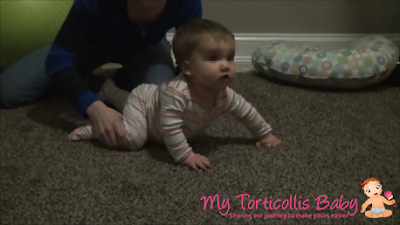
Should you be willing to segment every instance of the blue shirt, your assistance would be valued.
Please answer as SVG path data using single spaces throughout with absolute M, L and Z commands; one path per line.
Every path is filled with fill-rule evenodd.
M 89 106 L 98 99 L 95 93 L 89 90 L 84 83 L 82 78 L 79 74 L 76 64 L 90 64 L 96 68 L 108 62 L 102 62 L 99 57 L 101 56 L 118 54 L 120 56 L 128 55 L 132 49 L 128 47 L 133 43 L 141 45 L 149 45 L 158 43 L 165 37 L 167 32 L 174 27 L 177 28 L 182 24 L 190 20 L 202 17 L 202 7 L 201 0 L 167 0 L 164 10 L 160 17 L 154 22 L 148 26 L 145 32 L 145 36 L 140 28 L 133 25 L 129 18 L 126 4 L 126 0 L 75 0 L 73 5 L 67 17 L 54 41 L 46 60 L 46 72 L 51 78 L 52 83 L 58 89 L 63 91 L 75 105 L 78 111 L 81 116 L 87 118 L 86 111 Z

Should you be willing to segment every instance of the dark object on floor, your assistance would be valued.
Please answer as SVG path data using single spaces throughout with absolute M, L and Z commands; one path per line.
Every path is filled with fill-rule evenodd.
M 72 105 L 62 98 L 53 97 L 28 107 L 11 110 L 0 110 L 0 176 L 0 204 L 2 224 L 39 224 L 43 225 L 66 224 L 242 224 L 369 224 L 372 220 L 360 213 L 361 206 L 368 198 L 363 194 L 360 184 L 370 176 L 379 179 L 385 190 L 391 190 L 394 196 L 400 196 L 399 168 L 400 164 L 399 140 L 400 132 L 400 88 L 373 89 L 361 92 L 321 92 L 279 85 L 249 74 L 239 74 L 233 88 L 255 106 L 272 126 L 276 135 L 283 139 L 283 146 L 277 149 L 256 148 L 246 129 L 229 116 L 222 117 L 208 130 L 212 137 L 202 136 L 190 143 L 194 150 L 210 159 L 213 168 L 206 172 L 193 172 L 174 164 L 163 146 L 149 145 L 139 152 L 121 152 L 105 150 L 100 144 L 87 142 L 76 143 L 67 141 L 67 134 L 86 121 L 81 120 Z M 266 218 L 254 218 L 250 221 L 244 218 L 230 218 L 230 214 L 224 217 L 219 213 L 217 201 L 211 210 L 209 201 L 205 211 L 202 196 L 213 196 L 217 194 L 221 200 L 229 197 L 230 208 L 229 213 L 244 214 L 293 214 L 296 218 Z M 275 206 L 281 205 L 283 200 L 292 198 L 292 208 L 295 194 L 297 203 L 308 199 L 309 208 L 305 210 L 280 209 L 267 211 L 263 206 L 264 199 L 282 199 Z M 252 199 L 262 199 L 257 209 L 241 210 L 241 199 L 236 196 L 248 193 Z M 384 206 L 394 212 L 390 218 L 379 219 L 378 224 L 393 224 L 400 219 L 400 211 L 390 206 Z M 357 208 L 328 209 L 340 197 L 343 206 L 345 201 L 357 201 Z M 315 198 L 325 194 L 330 204 L 325 210 L 317 211 Z M 299 219 L 295 215 L 305 213 L 329 217 Z M 331 218 L 332 214 L 348 215 L 347 218 Z M 243 206 L 247 208 L 249 198 L 245 198 Z M 227 208 L 220 211 L 225 214 Z
M 387 84 L 394 87 L 400 87 L 400 64 L 397 64 L 397 65 L 395 69 L 390 76 L 386 81 Z M 400 62 L 400 59 L 399 60 Z

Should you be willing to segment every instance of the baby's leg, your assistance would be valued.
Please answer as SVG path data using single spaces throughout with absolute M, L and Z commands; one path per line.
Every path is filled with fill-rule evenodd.
M 378 218 L 378 215 L 377 215 L 373 212 L 369 210 L 370 211 L 366 211 L 365 214 L 365 216 L 371 218 Z
M 101 98 L 114 104 L 118 111 L 122 112 L 124 108 L 124 106 L 127 100 L 130 93 L 116 87 L 112 80 L 108 79 L 102 86 L 99 94 Z M 85 125 L 87 126 L 83 126 L 76 129 L 69 135 L 69 139 L 75 141 L 92 139 L 95 138 L 95 137 L 92 131 L 92 127 L 89 125 Z
M 147 128 L 146 113 L 145 96 L 148 94 L 149 90 L 146 85 L 141 85 L 134 89 L 131 94 L 128 95 L 122 115 L 123 123 L 128 140 L 130 144 L 130 150 L 132 151 L 139 150 L 143 147 L 147 140 L 148 136 Z M 69 138 L 72 140 L 85 140 L 93 138 L 92 129 L 93 128 L 89 125 L 78 128 L 70 134 Z
M 125 104 L 127 100 L 130 93 L 130 92 L 125 91 L 117 87 L 111 79 L 108 79 L 102 86 L 100 91 L 98 94 L 100 98 L 101 99 L 105 101 L 113 104 L 120 113 L 124 110 Z
M 134 112 L 127 113 L 128 110 L 124 111 L 123 118 L 123 123 L 126 134 L 130 145 L 129 150 L 134 151 L 139 150 L 143 147 L 147 140 L 147 130 L 146 121 L 142 119 L 142 115 Z M 91 125 L 85 125 L 87 126 L 82 126 L 76 129 L 69 135 L 69 139 L 73 141 L 79 141 L 86 140 L 95 139 L 92 129 Z
M 146 107 L 145 103 L 148 92 L 150 85 L 143 84 L 135 88 L 128 97 L 123 113 L 123 121 L 124 125 L 127 135 L 129 141 L 131 145 L 130 148 L 133 150 L 139 150 L 144 146 L 147 141 L 148 137 L 148 130 L 146 116 Z
M 381 214 L 377 216 L 382 217 L 388 217 L 392 215 L 392 211 L 390 210 L 386 210 Z
M 70 133 L 69 138 L 69 139 L 74 141 L 87 140 L 95 138 L 93 134 L 91 125 L 85 125 L 87 126 L 82 126 L 76 129 L 72 132 Z

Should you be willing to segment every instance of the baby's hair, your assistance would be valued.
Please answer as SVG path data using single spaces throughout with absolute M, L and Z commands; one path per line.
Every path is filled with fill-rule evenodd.
M 177 64 L 180 65 L 186 60 L 190 58 L 191 55 L 195 49 L 198 45 L 201 39 L 205 37 L 205 35 L 209 35 L 217 41 L 223 40 L 224 41 L 230 41 L 234 42 L 235 38 L 232 32 L 231 32 L 225 27 L 217 22 L 206 19 L 194 19 L 182 25 L 178 28 L 174 37 L 172 41 L 172 48 Z
M 363 182 L 365 183 L 360 184 L 362 185 L 362 190 L 365 191 L 365 185 L 366 185 L 370 182 L 378 182 L 380 185 L 380 181 L 377 179 L 373 177 L 367 179 Z

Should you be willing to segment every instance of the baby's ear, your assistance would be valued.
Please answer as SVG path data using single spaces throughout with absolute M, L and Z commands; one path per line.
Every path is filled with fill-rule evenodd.
M 182 66 L 182 72 L 186 75 L 190 76 L 192 75 L 191 70 L 190 63 L 187 61 L 185 61 L 183 62 L 181 68 Z

